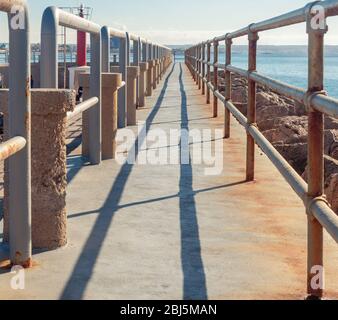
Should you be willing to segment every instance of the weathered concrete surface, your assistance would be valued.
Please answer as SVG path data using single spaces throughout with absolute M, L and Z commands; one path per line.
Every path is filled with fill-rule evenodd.
M 34 248 L 53 249 L 63 246 L 67 243 L 66 194 L 67 179 L 66 156 L 66 142 L 67 112 L 74 110 L 75 104 L 75 92 L 71 90 L 39 89 L 34 89 L 31 91 L 32 99 L 31 135 L 32 183 L 32 243 Z M 7 133 L 8 105 L 8 90 L 4 89 L 0 91 L 0 103 L 5 115 L 5 137 Z M 8 201 L 5 201 L 4 210 L 4 237 L 7 242 L 9 238 L 8 213 Z M 8 184 L 8 177 L 6 169 L 5 172 L 5 184 Z M 9 188 L 5 188 L 6 194 Z
M 137 104 L 137 78 L 138 78 L 140 74 L 140 70 L 138 66 L 128 66 L 127 69 L 128 84 L 127 93 L 127 125 L 129 126 L 133 126 L 137 124 L 137 118 L 136 114 Z
M 67 247 L 53 252 L 34 255 L 38 265 L 26 274 L 26 291 L 16 292 L 9 289 L 10 273 L 0 274 L 0 298 L 5 299 L 43 298 L 48 299 L 68 298 L 101 299 L 180 299 L 184 298 L 235 299 L 303 299 L 306 287 L 306 218 L 303 206 L 265 156 L 257 152 L 257 183 L 243 183 L 245 175 L 245 133 L 236 122 L 231 121 L 232 138 L 224 142 L 224 159 L 224 170 L 220 176 L 204 176 L 204 166 L 198 165 L 151 166 L 147 165 L 121 166 L 112 161 L 106 161 L 99 167 L 82 165 L 76 154 L 80 154 L 78 149 L 69 157 L 68 224 L 70 241 Z M 223 128 L 222 110 L 218 119 L 212 119 L 212 105 L 206 106 L 187 70 L 183 67 L 184 88 L 181 95 L 179 79 L 180 67 L 177 63 L 165 91 L 162 82 L 151 99 L 147 99 L 147 107 L 138 111 L 138 119 L 147 119 L 152 128 L 174 129 L 189 126 L 189 128 Z M 338 276 L 337 271 L 338 251 L 335 243 L 325 236 L 325 260 L 328 298 L 338 298 Z

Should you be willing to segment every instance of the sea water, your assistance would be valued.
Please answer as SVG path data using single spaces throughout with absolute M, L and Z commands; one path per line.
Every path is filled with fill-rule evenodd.
M 308 78 L 308 59 L 306 55 L 302 56 L 298 55 L 290 55 L 286 56 L 285 54 L 271 53 L 273 54 L 258 54 L 257 59 L 257 70 L 261 73 L 274 79 L 302 88 L 306 89 Z M 338 56 L 325 56 L 325 67 L 324 71 L 325 79 L 325 88 L 331 96 L 338 98 Z M 232 58 L 232 65 L 245 69 L 247 69 L 248 63 L 247 53 L 233 53 Z M 224 54 L 219 54 L 219 62 L 223 64 L 225 63 L 225 58 Z M 176 56 L 176 61 L 184 61 L 183 55 Z

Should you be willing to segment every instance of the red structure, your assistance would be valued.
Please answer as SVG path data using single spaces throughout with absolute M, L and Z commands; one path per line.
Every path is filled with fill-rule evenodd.
M 77 34 L 77 66 L 86 66 L 87 64 L 87 48 L 86 33 L 81 31 L 78 31 Z M 84 6 L 81 4 L 79 12 L 79 16 L 82 17 L 84 17 Z

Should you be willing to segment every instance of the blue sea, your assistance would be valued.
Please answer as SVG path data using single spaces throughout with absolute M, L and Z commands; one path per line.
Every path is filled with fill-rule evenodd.
M 308 69 L 308 59 L 306 55 L 297 54 L 291 55 L 281 54 L 274 52 L 275 53 L 263 54 L 265 53 L 258 54 L 257 63 L 257 68 L 259 72 L 280 81 L 288 83 L 298 87 L 306 89 L 307 85 Z M 325 58 L 325 88 L 331 96 L 338 98 L 338 55 L 327 55 Z M 232 60 L 233 65 L 247 70 L 248 61 L 247 54 L 244 52 L 239 52 L 237 53 L 233 53 Z M 225 63 L 225 58 L 224 54 L 219 54 L 219 63 Z M 183 61 L 184 59 L 183 55 L 179 55 L 175 58 L 179 61 Z
M 307 50 L 306 46 L 262 46 L 258 51 L 257 68 L 259 72 L 270 77 L 293 85 L 302 88 L 306 89 L 307 85 L 308 69 L 308 65 Z M 325 65 L 325 88 L 331 96 L 338 98 L 338 46 L 326 46 Z M 232 64 L 243 69 L 247 69 L 247 48 L 244 46 L 236 46 L 232 56 Z M 67 62 L 76 62 L 76 54 L 67 54 Z M 224 51 L 219 54 L 219 63 L 225 63 Z M 183 54 L 176 54 L 176 60 L 183 62 L 184 58 Z M 32 55 L 32 62 L 38 62 L 39 56 Z M 0 62 L 5 62 L 5 56 L 0 55 Z M 64 61 L 61 53 L 58 60 Z M 213 61 L 213 54 L 210 60 Z M 90 53 L 87 58 L 90 59 Z M 113 61 L 113 55 L 110 60 Z

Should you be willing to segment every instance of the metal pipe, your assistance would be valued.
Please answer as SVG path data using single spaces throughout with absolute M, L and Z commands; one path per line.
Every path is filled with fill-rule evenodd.
M 320 112 L 309 108 L 308 119 L 308 196 L 313 199 L 324 195 L 324 115 Z M 308 46 L 308 93 L 323 91 L 324 87 L 324 35 L 327 30 L 316 30 L 311 27 L 311 23 L 312 15 L 309 8 L 307 20 Z M 319 221 L 312 216 L 308 211 L 308 294 L 312 297 L 321 298 L 323 294 L 323 288 L 313 288 L 312 281 L 314 275 L 312 271 L 313 267 L 323 267 L 323 228 Z
M 205 64 L 203 62 L 201 63 L 202 73 L 202 85 L 201 83 L 202 87 L 202 95 L 205 95 L 205 87 L 206 87 L 204 82 L 203 79 L 205 78 L 206 72 Z M 202 61 L 204 61 L 205 59 L 205 44 L 203 43 L 201 48 L 202 52 Z
M 311 207 L 311 212 L 313 215 L 320 223 L 332 237 L 338 244 L 338 217 L 336 213 L 330 208 L 328 207 L 327 203 L 319 199 L 314 201 L 313 205 Z
M 218 62 L 218 51 L 219 45 L 217 41 L 214 41 L 214 66 L 213 70 L 214 76 L 214 84 L 215 90 L 218 90 L 218 70 L 217 66 L 215 66 Z M 214 95 L 213 104 L 213 116 L 215 119 L 218 115 L 218 100 Z
M 96 105 L 99 101 L 100 100 L 96 97 L 93 97 L 77 105 L 74 111 L 70 112 L 67 113 L 67 120 L 69 121 L 78 115 L 86 111 Z
M 257 72 L 252 72 L 249 74 L 249 78 L 257 83 L 261 84 L 261 85 L 269 87 L 272 90 L 280 94 L 297 101 L 297 102 L 302 103 L 303 103 L 305 94 L 306 94 L 306 90 L 290 85 L 284 83 L 270 78 L 262 75 Z
M 26 142 L 25 138 L 21 137 L 14 137 L 0 144 L 0 161 L 1 161 L 5 160 L 14 155 L 20 151 L 26 146 Z
M 249 133 L 247 136 L 247 148 L 246 171 L 246 181 L 254 181 L 255 173 L 255 142 L 252 136 Z M 247 114 L 248 126 L 256 123 L 256 82 L 248 78 L 248 103 Z M 257 61 L 257 45 L 258 37 L 257 33 L 250 33 L 248 37 L 249 42 L 249 46 L 248 72 L 256 71 Z
M 207 69 L 207 82 L 210 82 L 211 80 L 211 69 L 209 63 L 210 63 L 211 55 L 211 44 L 209 43 L 207 43 L 207 62 L 208 60 Z M 206 102 L 208 104 L 210 104 L 210 89 L 211 88 L 207 87 Z
M 9 231 L 10 259 L 12 264 L 26 267 L 30 267 L 32 262 L 31 219 L 31 133 L 30 129 L 31 123 L 31 107 L 30 84 L 31 75 L 30 66 L 30 25 L 26 1 L 22 0 L 0 0 L 0 10 L 8 13 L 9 37 L 9 101 L 8 105 L 9 109 L 9 142 L 12 138 L 21 137 L 26 141 L 22 150 L 8 159 L 9 181 L 9 199 L 8 203 L 9 207 Z M 23 14 L 24 20 L 24 28 L 13 28 L 11 23 L 17 12 L 12 10 L 14 6 Z
M 129 50 L 130 43 L 128 34 L 126 33 L 124 38 L 120 38 L 119 59 L 119 63 L 120 71 L 122 75 L 122 81 L 127 82 L 128 81 L 127 76 L 127 68 L 129 65 L 129 56 L 130 48 Z M 126 121 L 127 103 L 127 85 L 120 89 L 118 93 L 118 128 L 125 128 L 127 123 Z
M 225 98 L 226 102 L 231 100 L 232 93 L 232 89 L 231 72 L 227 71 L 226 68 L 225 69 Z M 225 67 L 228 66 L 231 65 L 232 51 L 232 41 L 231 39 L 227 39 L 225 45 Z M 225 139 L 230 138 L 230 121 L 231 121 L 229 109 L 225 108 L 224 125 L 224 137 Z
M 90 33 L 91 39 L 91 62 L 90 85 L 90 95 L 100 98 L 97 106 L 92 108 L 88 111 L 89 119 L 88 127 L 90 132 L 89 139 L 89 156 L 91 164 L 100 164 L 101 160 L 101 27 L 97 24 L 54 7 L 48 7 L 44 12 L 42 20 L 41 33 L 41 61 L 40 65 L 41 83 L 41 88 L 58 88 L 58 52 L 57 31 L 59 25 L 81 31 Z

